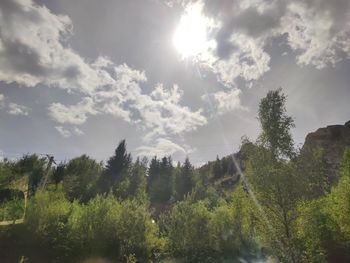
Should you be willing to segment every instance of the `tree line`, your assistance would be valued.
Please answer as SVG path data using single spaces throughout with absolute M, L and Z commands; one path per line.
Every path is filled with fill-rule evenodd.
M 337 182 L 333 183 L 327 172 L 323 149 L 317 148 L 296 149 L 291 134 L 295 122 L 286 112 L 286 95 L 279 89 L 271 91 L 260 101 L 258 115 L 262 131 L 255 142 L 244 137 L 238 153 L 211 162 L 199 168 L 195 168 L 187 157 L 183 163 L 174 164 L 170 156 L 133 160 L 123 139 L 105 165 L 84 154 L 47 170 L 47 160 L 36 155 L 27 155 L 17 161 L 6 160 L 0 163 L 1 214 L 4 220 L 22 213 L 19 196 L 10 198 L 6 187 L 20 177 L 29 176 L 30 197 L 24 224 L 0 229 L 0 243 L 27 257 L 30 262 L 50 261 L 75 262 L 91 257 L 100 257 L 121 262 L 209 262 L 238 262 L 239 258 L 249 260 L 273 258 L 281 262 L 350 262 L 350 147 L 345 147 L 340 174 Z M 47 171 L 49 173 L 49 185 L 44 189 L 39 187 Z M 222 182 L 235 178 L 229 186 L 223 189 Z M 11 245 L 15 239 L 16 246 Z M 46 256 L 45 260 L 39 258 Z

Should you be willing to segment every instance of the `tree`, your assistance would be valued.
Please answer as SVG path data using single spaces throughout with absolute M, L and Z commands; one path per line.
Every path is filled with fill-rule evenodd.
M 222 167 L 221 162 L 218 156 L 217 155 L 216 160 L 213 165 L 213 175 L 215 179 L 217 179 L 223 176 L 223 171 Z
M 18 175 L 24 176 L 28 175 L 29 177 L 29 195 L 34 195 L 41 181 L 41 180 L 44 176 L 46 170 L 45 168 L 46 162 L 46 158 L 40 158 L 35 154 L 31 154 L 33 155 L 26 155 L 21 158 L 14 166 L 14 173 Z
M 140 200 L 141 201 L 145 199 L 146 197 L 146 193 L 147 181 L 146 174 L 147 170 L 146 163 L 145 161 L 140 161 L 139 157 L 136 161 L 132 166 L 132 168 L 130 178 L 130 185 L 129 189 L 128 194 L 130 197 L 134 197 Z
M 342 161 L 341 166 L 341 176 L 348 177 L 350 177 L 350 147 L 348 146 L 346 147 L 345 147 Z
M 56 186 L 56 188 L 58 184 L 63 180 L 64 176 L 65 168 L 66 168 L 66 164 L 65 163 L 61 163 L 54 169 L 52 177 L 54 182 Z
M 296 172 L 295 166 L 284 157 L 291 158 L 294 156 L 293 145 L 290 129 L 294 126 L 293 119 L 287 115 L 285 106 L 286 98 L 281 89 L 268 92 L 266 97 L 262 99 L 259 105 L 259 119 L 262 129 L 258 142 L 253 151 L 248 151 L 250 155 L 246 163 L 246 174 L 252 188 L 247 190 L 253 192 L 258 203 L 257 208 L 255 212 L 259 222 L 258 229 L 267 247 L 271 248 L 271 253 L 275 254 L 282 262 L 297 262 L 299 255 L 297 248 L 295 222 L 298 216 L 297 204 L 304 199 L 306 190 L 305 185 L 300 173 Z
M 324 196 L 302 203 L 299 207 L 301 217 L 298 218 L 298 234 L 302 245 L 303 255 L 303 262 L 350 262 L 350 256 L 350 181 L 350 149 L 348 146 L 344 152 L 340 177 L 337 185 L 333 186 L 330 192 Z
M 181 170 L 176 179 L 176 189 L 177 199 L 180 200 L 184 199 L 185 195 L 186 195 L 191 192 L 192 189 L 194 185 L 193 182 L 194 172 L 194 168 L 190 162 L 188 156 L 185 160 L 184 164 L 182 165 Z
M 170 201 L 173 194 L 174 187 L 174 166 L 173 168 L 171 157 L 164 157 L 160 160 L 155 157 L 151 161 L 148 173 L 149 175 L 149 188 L 148 186 L 151 202 L 155 202 L 164 203 Z
M 250 183 L 250 187 L 249 191 L 253 192 L 257 200 L 258 204 L 254 212 L 256 217 L 259 218 L 257 225 L 259 235 L 262 236 L 265 246 L 269 248 L 271 253 L 279 257 L 282 262 L 297 262 L 297 252 L 295 232 L 295 221 L 298 217 L 297 204 L 303 197 L 304 189 L 303 191 L 304 184 L 300 177 L 295 173 L 292 165 L 282 160 L 276 160 L 272 152 L 265 148 L 261 147 L 255 149 L 254 153 L 251 155 L 246 164 L 246 176 Z
M 282 156 L 289 157 L 289 158 L 293 156 L 293 140 L 290 131 L 291 128 L 295 127 L 294 122 L 292 118 L 286 114 L 286 96 L 282 93 L 282 89 L 280 88 L 273 91 L 269 91 L 266 96 L 260 101 L 258 114 L 259 116 L 258 118 L 261 124 L 262 132 L 260 135 L 260 139 L 263 145 L 269 148 L 275 157 Z
M 164 227 L 163 231 L 169 240 L 169 251 L 176 257 L 184 258 L 184 262 L 212 262 L 208 259 L 213 254 L 213 250 L 210 245 L 209 223 L 211 214 L 204 201 L 193 203 L 188 200 L 176 203 L 170 213 L 165 215 L 161 218 L 161 223 Z
M 89 157 L 85 155 L 83 155 L 69 161 L 65 169 L 63 183 L 63 187 L 67 197 L 71 200 L 77 199 L 81 202 L 86 202 L 94 196 L 96 191 L 95 187 L 98 180 L 101 174 L 102 170 L 102 165 Z
M 122 180 L 115 184 L 113 188 L 113 193 L 119 198 L 123 200 L 126 199 L 132 199 L 136 198 L 139 201 L 143 202 L 147 200 L 146 191 L 146 182 L 147 184 L 146 175 L 147 168 L 146 163 L 142 162 L 137 158 L 136 162 L 131 165 L 130 170 L 125 176 Z
M 332 220 L 337 224 L 339 231 L 337 231 L 337 239 L 347 244 L 347 245 L 350 250 L 350 147 L 346 147 L 343 155 L 343 159 L 341 165 L 342 169 L 341 170 L 340 178 L 337 185 L 333 187 L 327 199 L 328 203 L 328 213 Z
M 101 192 L 106 192 L 114 187 L 124 179 L 130 171 L 132 160 L 131 156 L 126 150 L 126 143 L 123 139 L 119 144 L 115 151 L 115 153 L 107 162 L 106 168 L 103 174 L 99 183 Z
M 14 179 L 14 176 L 12 170 L 12 165 L 10 162 L 6 161 L 2 162 L 0 162 L 0 189 L 3 188 L 5 188 L 10 181 Z
M 322 148 L 303 148 L 299 154 L 292 160 L 292 165 L 294 165 L 295 173 L 299 175 L 300 179 L 303 183 L 303 188 L 299 190 L 300 194 L 304 194 L 306 198 L 312 199 L 313 198 L 317 198 L 324 195 L 329 192 L 330 188 L 330 179 L 327 174 L 326 163 L 324 156 L 324 152 Z

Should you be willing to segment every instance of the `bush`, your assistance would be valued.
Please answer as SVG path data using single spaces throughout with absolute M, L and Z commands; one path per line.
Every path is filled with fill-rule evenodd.
M 68 234 L 67 223 L 72 210 L 73 204 L 66 199 L 62 190 L 58 189 L 57 191 L 47 192 L 49 191 L 38 191 L 33 199 L 31 199 L 27 210 L 26 223 L 28 230 L 33 236 L 29 237 L 31 240 L 36 237 L 39 244 L 43 246 L 58 252 L 63 253 L 61 256 L 70 254 L 71 247 L 70 240 L 66 238 Z
M 72 203 L 65 199 L 64 192 L 60 189 L 53 192 L 38 192 L 29 204 L 26 224 L 31 240 L 36 237 L 40 245 L 53 251 L 61 260 L 65 257 L 70 257 L 71 259 L 92 256 L 102 256 L 121 261 L 129 260 L 135 258 L 144 260 L 150 258 L 163 246 L 158 236 L 158 227 L 152 219 L 147 211 L 147 207 L 141 205 L 137 202 L 128 200 L 120 202 L 111 195 L 105 196 L 98 196 L 86 204 L 81 204 L 76 201 Z
M 126 260 L 126 258 L 134 257 L 144 259 L 150 258 L 160 244 L 158 237 L 158 229 L 156 224 L 151 220 L 150 215 L 145 207 L 133 201 L 128 200 L 120 202 L 111 195 L 106 196 L 108 197 L 98 196 L 85 205 L 75 205 L 68 222 L 70 239 L 74 241 L 77 251 L 85 255 L 99 255 L 121 260 Z
M 188 199 L 175 205 L 171 212 L 161 218 L 161 223 L 164 227 L 164 233 L 168 239 L 169 245 L 168 249 L 171 254 L 176 257 L 184 257 L 188 261 L 194 261 L 203 260 L 211 255 L 213 251 L 210 246 L 209 233 L 208 225 L 210 220 L 211 214 L 207 207 L 207 205 L 203 200 L 196 203 L 191 203 Z
M 15 198 L 6 202 L 2 203 L 0 203 L 0 221 L 12 220 L 21 219 L 24 213 L 24 199 L 22 198 L 15 197 Z

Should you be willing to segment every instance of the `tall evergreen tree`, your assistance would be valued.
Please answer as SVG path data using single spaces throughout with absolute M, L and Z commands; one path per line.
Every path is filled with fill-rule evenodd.
M 116 184 L 121 182 L 126 176 L 130 171 L 132 161 L 131 154 L 127 153 L 125 140 L 122 140 L 119 144 L 115 151 L 115 153 L 107 162 L 106 168 L 102 177 L 100 181 L 100 187 L 103 192 L 107 191 L 111 188 Z
M 216 160 L 213 165 L 213 175 L 215 179 L 217 179 L 221 177 L 222 175 L 223 177 L 223 170 L 222 172 L 223 168 L 222 170 L 221 160 L 219 159 L 219 155 L 218 157 L 217 155 Z
M 186 195 L 192 191 L 193 185 L 194 168 L 190 162 L 188 157 L 187 157 L 182 167 L 181 166 L 181 171 L 177 177 L 176 180 L 176 187 L 177 199 L 182 200 L 185 196 Z
M 130 183 L 129 187 L 128 194 L 130 197 L 134 197 L 140 200 L 142 200 L 146 198 L 146 174 L 147 168 L 145 163 L 141 161 L 140 160 L 138 157 L 136 161 L 132 166 L 130 177 Z
M 173 168 L 171 157 L 164 157 L 160 160 L 155 157 L 151 160 L 149 171 L 149 191 L 150 197 L 152 202 L 158 202 L 163 203 L 169 201 L 173 194 L 174 176 L 174 166 Z

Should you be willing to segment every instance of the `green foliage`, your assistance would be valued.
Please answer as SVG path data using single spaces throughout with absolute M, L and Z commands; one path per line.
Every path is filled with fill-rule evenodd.
M 5 188 L 14 178 L 13 171 L 12 173 L 13 168 L 12 167 L 12 163 L 11 163 L 7 161 L 3 161 L 5 162 L 0 162 L 0 189 Z
M 163 234 L 168 238 L 168 250 L 171 255 L 176 258 L 181 258 L 188 262 L 218 262 L 218 260 L 230 259 L 231 261 L 239 256 L 253 254 L 257 251 L 255 242 L 252 238 L 252 229 L 253 223 L 249 214 L 250 212 L 249 202 L 242 188 L 238 188 L 233 194 L 230 202 L 226 202 L 222 200 L 214 207 L 211 206 L 209 200 L 194 201 L 190 196 L 183 201 L 177 203 L 169 213 L 161 217 L 160 224 Z
M 83 155 L 69 161 L 64 171 L 63 185 L 66 195 L 69 200 L 77 199 L 81 202 L 86 202 L 94 196 L 96 191 L 96 184 L 99 178 L 102 171 L 102 167 L 101 164 L 96 162 L 96 161 L 85 155 Z M 62 169 L 61 167 L 56 169 Z
M 77 202 L 70 202 L 66 199 L 62 190 L 58 188 L 57 190 L 48 192 L 37 192 L 34 198 L 30 202 L 26 219 L 26 224 L 31 241 L 35 236 L 40 245 L 57 253 L 61 261 L 64 257 L 77 258 L 81 258 L 98 255 L 121 261 L 128 259 L 130 260 L 134 257 L 144 259 L 153 257 L 156 252 L 162 249 L 164 242 L 158 238 L 158 227 L 151 218 L 146 206 L 131 200 L 120 202 L 113 195 L 103 196 L 98 196 L 90 201 L 86 204 L 81 204 Z
M 148 171 L 149 179 L 148 191 L 150 196 L 151 202 L 157 203 L 164 203 L 169 201 L 173 195 L 174 189 L 174 178 L 175 180 L 174 172 L 174 168 L 172 164 L 172 161 L 170 157 L 164 157 L 160 160 L 155 157 L 151 161 L 150 166 Z
M 335 222 L 337 226 L 334 232 L 338 233 L 338 239 L 342 242 L 346 243 L 350 249 L 350 176 L 342 176 L 339 181 L 337 186 L 333 187 L 330 194 L 327 197 L 326 201 L 327 213 L 331 219 Z
M 25 176 L 29 176 L 29 185 L 30 195 L 34 195 L 38 187 L 41 180 L 45 174 L 46 168 L 46 159 L 44 158 L 39 158 L 37 155 L 33 154 L 31 155 L 27 155 L 23 156 L 20 160 L 16 162 L 13 168 L 13 173 L 17 175 Z
M 143 258 L 151 257 L 153 252 L 159 247 L 159 241 L 157 237 L 157 226 L 153 222 L 145 207 L 134 201 L 127 200 L 119 203 L 111 194 L 106 197 L 98 196 L 85 205 L 74 207 L 73 211 L 68 223 L 71 238 L 74 242 L 77 251 L 85 255 L 102 255 L 114 258 L 124 259 L 132 255 Z
M 0 205 L 0 221 L 11 220 L 21 219 L 24 213 L 24 200 L 25 199 L 16 197 L 6 202 L 1 202 Z
M 327 262 L 326 258 L 327 254 L 326 248 L 327 246 L 326 242 L 333 242 L 331 233 L 328 226 L 332 223 L 327 216 L 322 211 L 324 203 L 324 199 L 302 202 L 299 206 L 300 217 L 297 220 L 297 235 L 300 242 L 301 250 L 302 252 L 300 258 L 300 262 Z
M 293 160 L 292 165 L 294 165 L 295 173 L 299 175 L 303 183 L 303 187 L 301 190 L 305 191 L 305 195 L 309 198 L 315 198 L 320 197 L 329 192 L 330 188 L 330 179 L 327 174 L 326 169 L 326 162 L 324 158 L 324 152 L 322 148 L 307 148 L 302 150 L 298 156 Z
M 18 228 L 17 235 L 11 236 L 15 241 L 20 236 L 26 247 L 52 252 L 54 262 L 79 262 L 89 257 L 101 257 L 118 262 L 157 262 L 168 257 L 181 262 L 238 262 L 260 256 L 259 259 L 272 255 L 282 262 L 302 263 L 311 262 L 350 262 L 350 147 L 345 148 L 340 177 L 337 184 L 332 186 L 327 175 L 326 163 L 321 149 L 304 148 L 299 152 L 294 151 L 290 129 L 294 127 L 293 119 L 286 114 L 286 98 L 280 89 L 269 93 L 260 101 L 259 114 L 262 132 L 256 144 L 244 138 L 239 152 L 207 164 L 199 169 L 195 169 L 187 158 L 182 165 L 173 166 L 171 157 L 153 158 L 147 171 L 147 161 L 138 159 L 133 163 L 130 155 L 126 150 L 125 140 L 121 141 L 104 169 L 101 164 L 85 155 L 73 159 L 66 164 L 61 164 L 52 170 L 52 181 L 56 186 L 48 186 L 46 191 L 36 191 L 43 176 L 50 172 L 45 160 L 35 155 L 26 155 L 17 162 L 0 162 L 0 220 L 12 220 L 23 215 L 23 198 L 9 198 L 10 187 L 16 187 L 22 177 L 28 174 L 31 193 L 24 226 Z M 228 191 L 224 191 L 221 183 L 233 178 L 240 178 L 240 182 Z M 238 175 L 233 158 L 237 159 L 244 173 Z M 0 239 L 5 232 L 9 237 L 17 231 L 1 231 Z
M 209 231 L 210 212 L 209 212 L 205 202 L 201 201 L 192 204 L 190 201 L 184 201 L 175 205 L 170 214 L 162 218 L 163 223 L 166 235 L 169 240 L 169 247 L 170 253 L 177 257 L 182 257 L 186 258 L 186 262 L 193 262 L 204 259 L 210 256 L 213 250 L 210 246 Z
M 65 163 L 61 163 L 56 167 L 54 168 L 52 176 L 53 182 L 54 182 L 56 186 L 63 180 L 65 172 L 66 165 Z
M 183 200 L 187 194 L 189 194 L 194 186 L 194 168 L 190 162 L 188 158 L 186 158 L 185 161 L 176 177 L 176 194 L 177 200 Z
M 345 149 L 343 158 L 341 176 L 337 185 L 332 188 L 329 194 L 317 199 L 301 203 L 299 206 L 298 231 L 298 235 L 303 252 L 302 257 L 303 262 L 325 262 L 329 261 L 346 262 L 350 260 L 350 255 L 348 252 L 350 248 L 350 180 L 348 174 L 349 163 L 350 157 L 348 149 Z
M 303 197 L 303 183 L 294 171 L 291 165 L 283 161 L 277 161 L 271 152 L 261 147 L 260 149 L 256 149 L 247 162 L 246 176 L 251 184 L 252 189 L 249 189 L 255 194 L 258 204 L 262 210 L 256 208 L 256 218 L 259 218 L 257 226 L 258 235 L 261 236 L 263 244 L 270 248 L 272 253 L 277 256 L 284 262 L 297 262 L 295 257 L 297 256 L 295 241 L 295 221 L 298 215 L 297 210 L 297 204 Z M 264 217 L 268 214 L 268 219 Z
M 132 160 L 131 156 L 126 150 L 126 143 L 123 139 L 119 144 L 115 151 L 115 153 L 107 162 L 106 168 L 99 181 L 99 185 L 100 191 L 105 193 L 112 189 L 113 190 L 118 183 L 122 182 L 130 171 Z
M 268 92 L 266 96 L 260 101 L 258 114 L 260 123 L 262 128 L 262 132 L 260 136 L 261 142 L 268 148 L 269 148 L 275 157 L 280 156 L 284 156 L 289 157 L 293 156 L 293 140 L 290 131 L 290 129 L 294 127 L 294 122 L 292 118 L 286 114 L 286 96 L 282 92 L 282 88 L 276 90 Z
M 346 146 L 344 150 L 343 159 L 341 165 L 341 176 L 348 177 L 350 177 L 350 146 Z
M 148 199 L 147 196 L 146 189 L 147 191 L 147 178 L 146 174 L 147 170 L 147 165 L 146 160 L 142 161 L 141 162 L 138 158 L 134 164 L 133 164 L 131 172 L 129 181 L 130 181 L 129 187 L 127 195 L 130 197 L 135 198 L 141 201 L 145 201 Z
M 61 189 L 54 191 L 38 191 L 35 196 L 35 197 L 30 200 L 26 216 L 26 223 L 29 233 L 33 233 L 32 239 L 37 238 L 41 246 L 48 247 L 54 250 L 65 252 L 65 253 L 70 250 L 70 244 L 67 238 L 68 230 L 66 226 L 69 216 L 72 210 L 73 204 L 66 199 L 64 193 Z

